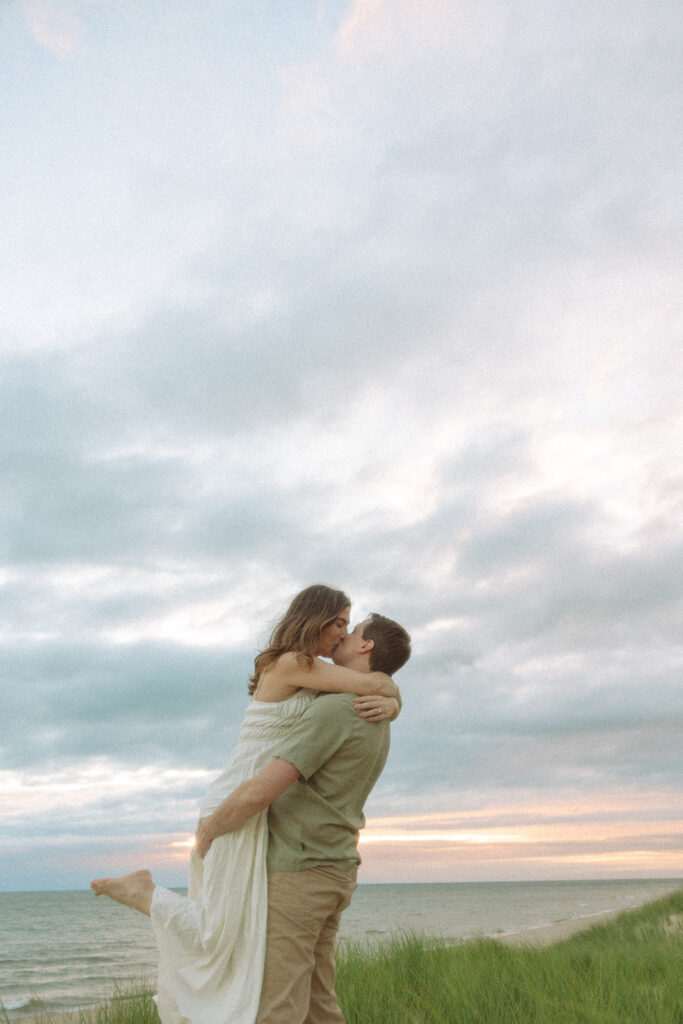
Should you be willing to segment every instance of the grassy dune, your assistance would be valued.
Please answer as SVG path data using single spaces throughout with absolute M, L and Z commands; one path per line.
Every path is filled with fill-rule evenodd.
M 338 959 L 337 994 L 348 1024 L 683 1024 L 683 889 L 671 895 L 593 927 L 549 947 L 517 946 L 486 939 L 450 944 L 409 935 L 376 949 L 358 946 L 342 949 Z M 126 993 L 94 1011 L 63 1018 L 75 1024 L 157 1024 L 158 1020 L 149 992 Z M 54 1018 L 44 1017 L 41 1024 L 55 1024 Z
M 357 948 L 346 953 L 339 964 L 337 993 L 349 1024 L 594 1024 L 683 1024 L 683 891 L 679 892 L 545 948 L 515 947 L 492 940 L 481 940 L 450 946 L 407 938 L 370 954 Z

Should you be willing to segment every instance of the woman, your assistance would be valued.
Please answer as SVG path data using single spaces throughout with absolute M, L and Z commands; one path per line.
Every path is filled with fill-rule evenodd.
M 105 894 L 150 916 L 159 949 L 158 1006 L 162 1024 L 253 1024 L 258 1008 L 265 948 L 267 884 L 265 858 L 268 841 L 266 811 L 252 818 L 242 829 L 215 839 L 203 861 L 192 851 L 187 898 L 155 885 L 148 871 L 141 871 L 116 879 L 99 879 L 90 883 L 96 894 Z M 269 761 L 271 751 L 320 692 L 356 692 L 359 715 L 373 721 L 397 717 L 400 696 L 394 683 L 383 673 L 361 673 L 319 660 L 331 656 L 347 634 L 351 601 L 343 592 L 316 584 L 297 595 L 271 635 L 269 646 L 257 656 L 249 688 L 252 699 L 247 709 L 237 745 L 226 769 L 210 788 L 200 807 L 200 820 L 210 815 L 235 787 L 258 772 Z

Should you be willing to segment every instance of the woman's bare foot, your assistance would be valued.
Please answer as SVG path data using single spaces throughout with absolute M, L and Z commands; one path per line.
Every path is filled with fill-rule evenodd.
M 150 872 L 146 870 L 138 870 L 122 877 L 95 879 L 91 883 L 91 887 L 96 895 L 106 895 L 118 902 L 137 910 L 149 916 L 153 892 L 155 887 Z

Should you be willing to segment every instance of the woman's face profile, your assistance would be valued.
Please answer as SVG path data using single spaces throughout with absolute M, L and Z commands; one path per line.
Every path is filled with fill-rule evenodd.
M 350 608 L 347 607 L 338 614 L 334 620 L 322 629 L 319 644 L 318 655 L 324 657 L 331 657 L 343 638 L 347 635 L 350 618 Z

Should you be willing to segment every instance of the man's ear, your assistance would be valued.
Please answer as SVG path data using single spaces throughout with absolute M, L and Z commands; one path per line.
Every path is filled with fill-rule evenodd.
M 374 648 L 374 640 L 370 638 L 363 637 L 362 648 L 362 653 L 367 653 Z

